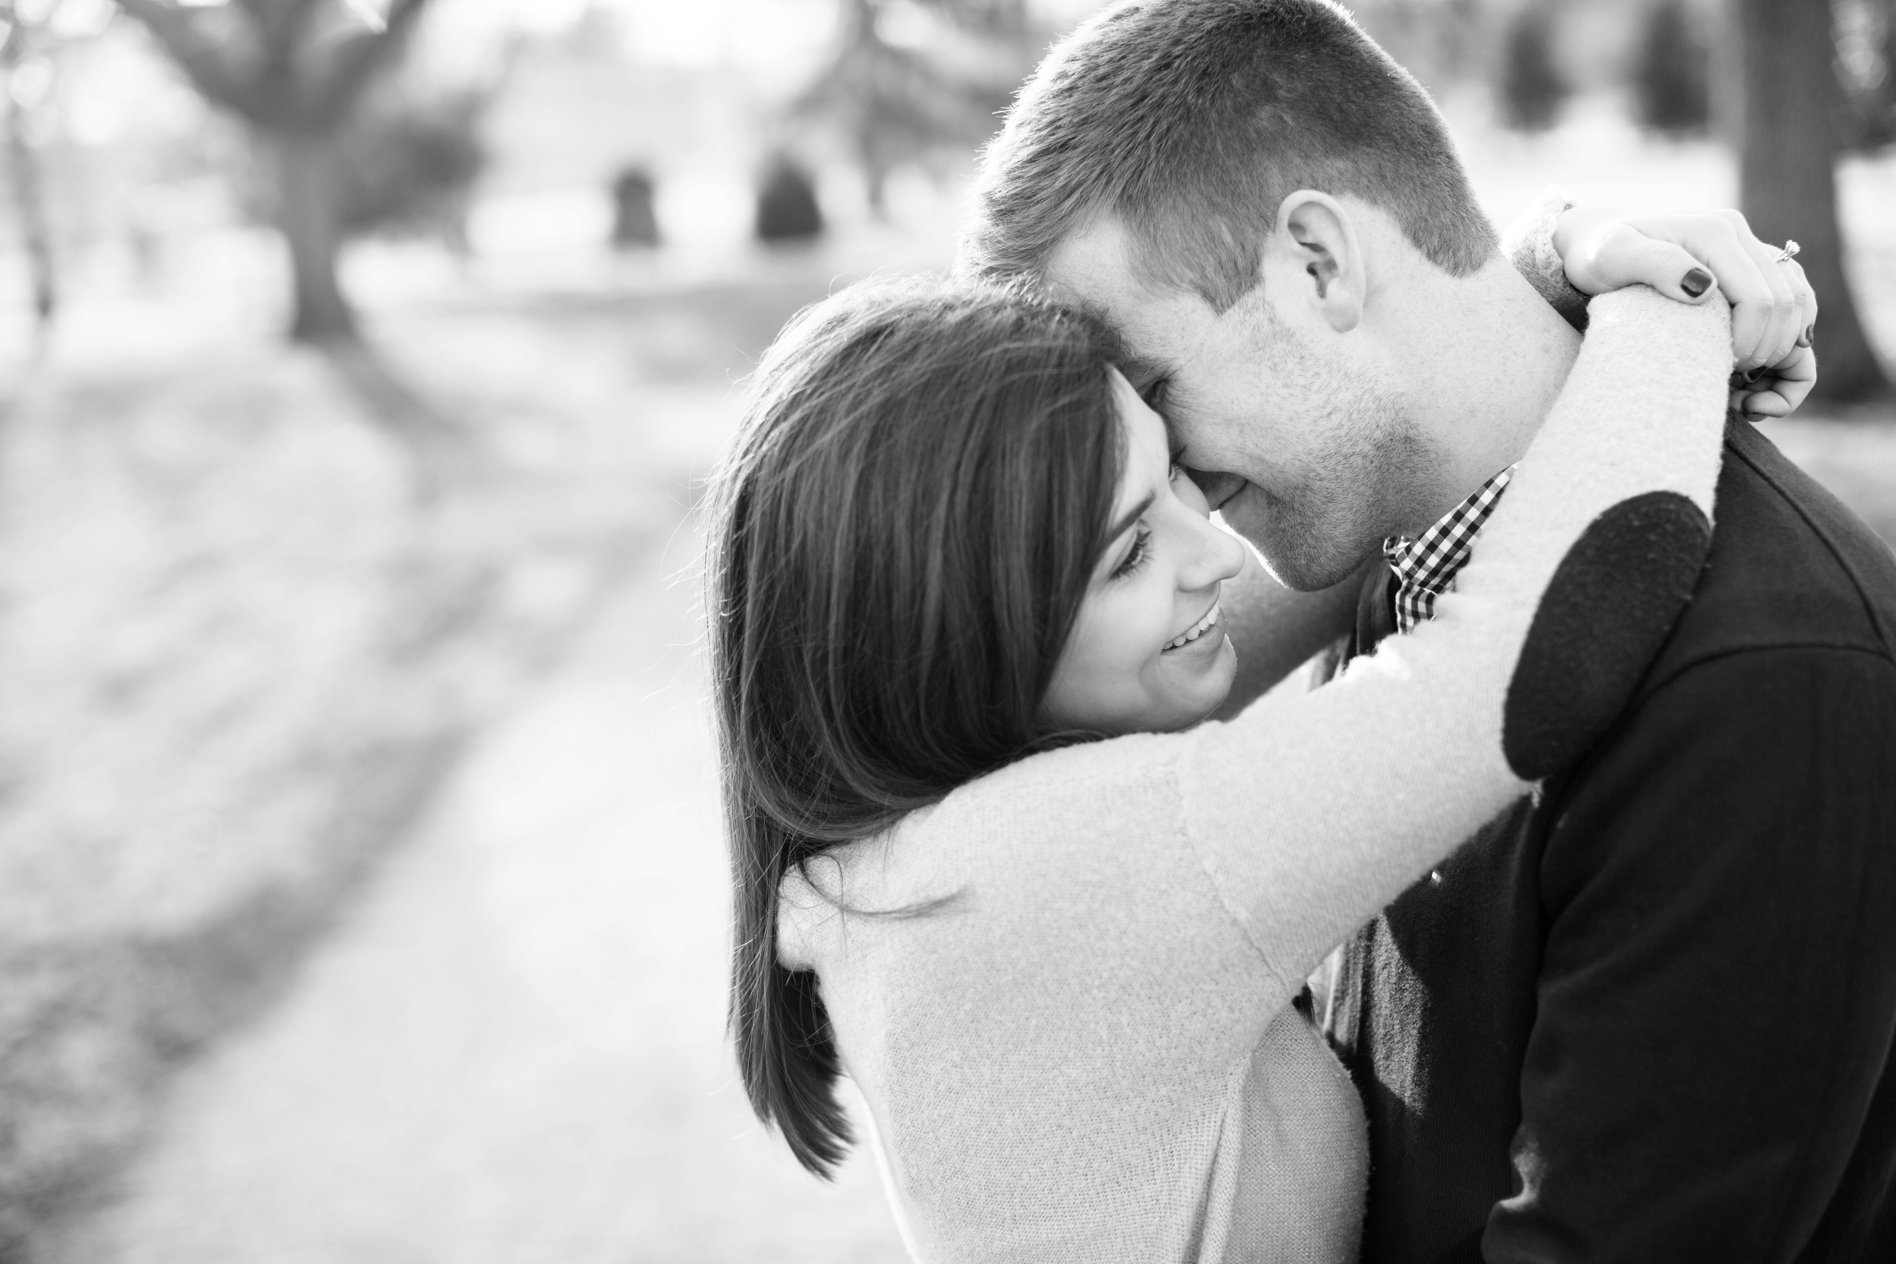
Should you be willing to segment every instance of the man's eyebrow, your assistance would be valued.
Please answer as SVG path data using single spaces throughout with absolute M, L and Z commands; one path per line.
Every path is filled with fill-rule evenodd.
M 1132 526 L 1154 503 L 1155 493 L 1148 493 L 1140 502 L 1113 524 L 1107 536 L 1108 541 L 1116 539 Z
M 1121 373 L 1138 392 L 1143 393 L 1155 382 L 1169 374 L 1169 368 L 1157 360 L 1135 355 L 1122 355 L 1118 363 Z

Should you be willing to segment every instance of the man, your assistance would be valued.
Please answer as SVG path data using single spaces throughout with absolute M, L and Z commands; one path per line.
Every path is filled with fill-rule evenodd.
M 1712 552 L 1691 604 L 1608 737 L 1493 823 L 1345 947 L 1326 1023 L 1367 1100 L 1373 1161 L 1365 1260 L 1896 1260 L 1896 564 L 1867 528 L 1743 423 L 1729 434 Z M 1501 257 L 1436 112 L 1418 85 L 1324 0 L 1147 0 L 1098 17 L 1047 58 L 989 152 L 963 266 L 992 277 L 1032 277 L 1105 313 L 1125 337 L 1129 376 L 1168 417 L 1183 464 L 1203 473 L 1214 503 L 1290 587 L 1315 591 L 1364 579 L 1351 653 L 1429 615 L 1569 371 L 1579 338 Z M 1752 250 L 1758 296 L 1734 316 L 1740 364 L 1772 364 L 1808 345 L 1812 308 L 1794 263 L 1763 253 L 1738 224 L 1710 244 L 1740 264 Z

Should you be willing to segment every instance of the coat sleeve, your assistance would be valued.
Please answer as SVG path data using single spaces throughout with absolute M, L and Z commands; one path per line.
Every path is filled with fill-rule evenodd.
M 1896 664 L 1869 652 L 1799 648 L 1748 651 L 1697 665 L 1663 686 L 1639 709 L 1640 742 L 1611 744 L 1585 775 L 1546 846 L 1540 882 L 1549 928 L 1521 1086 L 1523 1119 L 1511 1148 L 1519 1193 L 1493 1208 L 1481 1248 L 1488 1262 L 1673 1260 L 1792 1261 L 1815 1244 L 1817 1258 L 1858 1258 L 1867 1227 L 1823 1218 L 1841 1188 L 1894 1175 L 1861 1170 L 1866 1155 L 1888 1155 L 1896 1122 L 1896 1085 L 1885 1085 L 1896 1007 Z M 1649 775 L 1662 757 L 1669 775 Z

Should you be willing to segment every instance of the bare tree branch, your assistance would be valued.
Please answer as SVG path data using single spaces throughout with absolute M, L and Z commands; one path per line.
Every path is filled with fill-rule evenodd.
M 157 0 L 117 0 L 120 9 L 139 21 L 158 40 L 206 98 L 254 122 L 266 113 L 266 99 L 255 81 L 239 72 L 217 42 L 202 30 L 193 14 Z
M 245 11 L 256 34 L 261 53 L 260 80 L 277 85 L 277 99 L 289 103 L 285 113 L 294 118 L 300 78 L 298 60 L 310 24 L 325 6 L 326 0 L 236 0 L 240 7 Z
M 394 0 L 388 12 L 385 29 L 381 33 L 361 32 L 335 50 L 325 82 L 315 85 L 311 103 L 313 117 L 331 126 L 351 108 L 373 77 L 402 51 L 429 0 Z

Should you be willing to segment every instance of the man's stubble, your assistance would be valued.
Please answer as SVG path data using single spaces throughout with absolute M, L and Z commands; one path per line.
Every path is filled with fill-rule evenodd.
M 1441 462 L 1437 447 L 1425 429 L 1410 415 L 1399 396 L 1357 371 L 1328 359 L 1262 305 L 1267 317 L 1260 322 L 1258 363 L 1286 432 L 1297 437 L 1294 461 L 1259 450 L 1256 465 L 1274 476 L 1252 482 L 1222 507 L 1224 521 L 1258 548 L 1274 576 L 1293 589 L 1310 592 L 1342 582 L 1379 551 L 1385 537 L 1403 532 L 1430 501 L 1428 489 Z

